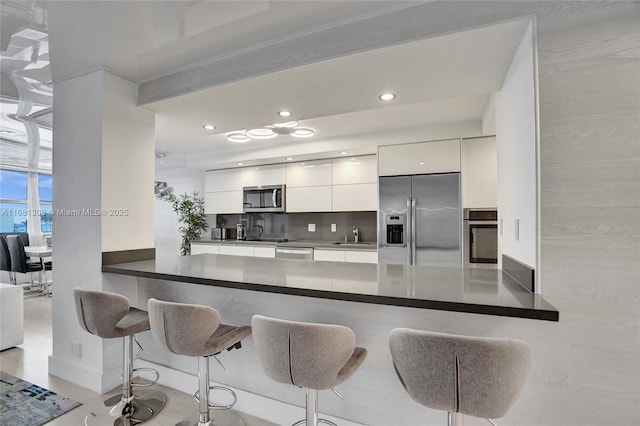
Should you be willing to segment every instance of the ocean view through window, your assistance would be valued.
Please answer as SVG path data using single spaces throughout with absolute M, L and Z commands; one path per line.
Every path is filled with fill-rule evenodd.
M 0 232 L 27 232 L 27 226 L 29 218 L 34 215 L 39 215 L 41 222 L 41 231 L 44 233 L 52 232 L 52 178 L 51 174 L 38 173 L 39 208 L 34 211 L 28 210 L 27 195 L 27 172 L 18 170 L 0 169 Z

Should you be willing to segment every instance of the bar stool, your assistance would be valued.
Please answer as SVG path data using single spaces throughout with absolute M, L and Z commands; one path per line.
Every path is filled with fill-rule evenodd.
M 162 410 L 166 402 L 166 395 L 159 391 L 153 390 L 139 390 L 133 392 L 133 387 L 147 387 L 156 383 L 159 375 L 156 370 L 148 368 L 133 368 L 133 335 L 150 329 L 149 321 L 147 312 L 130 306 L 128 299 L 120 294 L 100 291 L 91 291 L 75 287 L 74 291 L 75 307 L 80 325 L 85 331 L 103 338 L 123 338 L 124 342 L 123 353 L 123 385 L 121 397 L 111 398 L 104 402 L 108 406 L 114 405 L 108 410 L 97 410 L 88 415 L 85 420 L 86 426 L 99 425 L 135 425 L 151 419 Z M 132 383 L 133 372 L 150 371 L 156 375 L 155 379 L 148 383 L 140 384 Z
M 277 319 L 254 314 L 252 318 L 253 339 L 263 368 L 267 376 L 278 382 L 305 388 L 306 400 L 306 418 L 294 425 L 306 424 L 316 426 L 320 422 L 332 425 L 336 424 L 325 419 L 318 419 L 317 390 L 331 389 L 346 380 L 357 370 L 364 360 L 367 353 L 366 349 L 355 346 L 355 334 L 350 328 L 340 325 L 297 322 Z
M 180 355 L 198 357 L 198 380 L 199 388 L 194 396 L 199 405 L 199 414 L 197 418 L 189 418 L 179 422 L 177 426 L 195 425 L 200 426 L 219 425 L 223 424 L 244 425 L 242 419 L 232 412 L 218 413 L 213 420 L 208 410 L 230 410 L 235 404 L 237 397 L 231 389 L 221 386 L 209 386 L 209 358 L 223 351 L 241 348 L 241 340 L 251 334 L 251 327 L 247 326 L 234 327 L 220 323 L 220 316 L 217 310 L 208 306 L 162 301 L 152 298 L 148 302 L 149 317 L 153 336 L 156 342 L 171 352 Z M 232 396 L 233 402 L 227 405 L 209 405 L 209 393 L 210 389 L 225 391 Z
M 520 391 L 525 382 L 530 366 L 530 352 L 527 344 L 523 341 L 510 339 L 475 337 L 440 333 L 403 328 L 396 328 L 391 331 L 389 338 L 391 354 L 396 372 L 403 386 L 415 401 L 427 407 L 448 412 L 448 426 L 461 425 L 463 414 L 487 419 L 490 423 L 495 424 L 491 419 L 503 417 L 517 399 Z

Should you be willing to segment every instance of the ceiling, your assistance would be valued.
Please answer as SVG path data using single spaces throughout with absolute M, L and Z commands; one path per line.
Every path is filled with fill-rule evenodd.
M 378 144 L 423 140 L 428 129 L 458 123 L 479 123 L 490 95 L 499 90 L 527 23 L 521 20 L 360 53 L 235 82 L 143 106 L 156 112 L 157 149 L 167 155 L 157 161 L 157 167 L 187 166 L 208 169 L 234 166 L 238 160 L 252 164 L 278 162 L 291 155 L 301 159 L 333 155 L 342 149 L 357 154 L 374 152 Z M 425 3 L 406 1 L 148 1 L 144 2 L 82 1 L 37 1 L 36 15 L 47 17 L 49 37 L 55 54 L 50 69 L 53 81 L 60 81 L 102 66 L 131 81 L 141 83 L 204 63 L 329 28 L 341 23 L 354 22 Z M 283 135 L 267 141 L 232 144 L 225 139 L 226 132 L 261 126 L 281 121 L 275 112 L 287 108 L 301 125 L 315 128 L 316 136 L 302 140 Z M 3 50 L 7 32 L 14 32 L 29 24 L 27 2 L 3 0 L 1 9 Z M 2 60 L 2 93 L 7 94 L 6 76 L 17 62 Z M 386 89 L 399 95 L 394 102 L 381 103 L 377 95 Z M 216 131 L 205 131 L 201 126 L 206 123 L 216 124 Z
M 405 142 L 423 140 L 427 128 L 448 123 L 480 123 L 490 95 L 500 89 L 527 23 L 519 20 L 356 54 L 231 83 L 144 105 L 156 113 L 156 147 L 167 154 L 158 167 L 185 166 L 205 168 L 233 167 L 238 160 L 248 164 L 281 162 L 288 156 L 306 160 L 314 157 L 334 156 L 340 151 L 348 149 L 351 154 L 374 153 L 378 145 L 397 142 L 399 134 Z M 316 134 L 313 138 L 303 139 L 280 135 L 274 139 L 235 144 L 225 140 L 228 132 L 258 127 L 287 120 L 298 120 L 301 126 L 315 128 Z M 381 102 L 377 96 L 387 90 L 398 95 L 393 102 Z M 279 118 L 276 113 L 284 108 L 294 114 L 288 119 Z M 202 126 L 209 123 L 217 127 L 212 131 L 205 130 Z

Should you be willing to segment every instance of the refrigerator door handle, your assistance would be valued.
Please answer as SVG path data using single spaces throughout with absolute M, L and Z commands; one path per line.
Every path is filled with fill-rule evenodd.
M 411 242 L 411 249 L 412 255 L 411 264 L 413 265 L 417 264 L 416 240 L 417 239 L 416 218 L 416 198 L 412 198 L 411 205 L 411 231 L 412 235 Z
M 406 243 L 407 251 L 406 264 L 411 265 L 413 257 L 412 250 L 412 240 L 413 238 L 412 219 L 411 198 L 407 198 L 407 216 L 408 214 L 406 226 L 407 227 L 406 232 Z

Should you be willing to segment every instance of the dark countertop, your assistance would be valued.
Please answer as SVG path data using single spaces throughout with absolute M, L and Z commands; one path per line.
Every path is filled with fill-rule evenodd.
M 235 245 L 263 246 L 298 247 L 311 247 L 315 249 L 330 250 L 342 250 L 365 251 L 377 251 L 377 243 L 373 242 L 366 242 L 358 243 L 348 242 L 350 243 L 336 242 L 318 241 L 302 240 L 279 242 L 258 240 L 216 240 L 202 239 L 200 240 L 192 241 L 192 244 L 212 244 Z
M 500 270 L 484 269 L 467 269 L 419 266 L 312 261 L 203 254 L 182 257 L 178 256 L 160 261 L 151 260 L 102 266 L 102 272 L 163 280 L 268 292 L 357 302 L 472 313 L 555 321 L 559 321 L 559 312 L 542 297 L 529 292 Z

